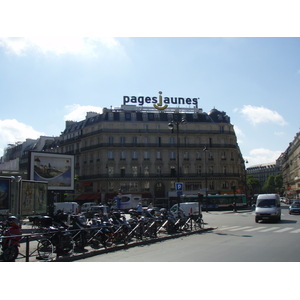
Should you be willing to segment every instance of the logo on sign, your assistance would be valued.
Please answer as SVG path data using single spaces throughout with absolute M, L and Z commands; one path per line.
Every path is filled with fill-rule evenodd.
M 162 97 L 162 91 L 159 91 L 159 97 L 131 96 L 123 96 L 123 104 L 125 105 L 130 103 L 133 104 L 137 104 L 141 106 L 145 104 L 153 104 L 154 107 L 159 110 L 163 110 L 167 108 L 168 106 L 172 104 L 177 105 L 198 105 L 198 99 L 200 98 L 194 98 L 172 97 Z
M 183 183 L 176 182 L 178 183 L 175 184 L 176 190 L 177 191 L 183 191 Z

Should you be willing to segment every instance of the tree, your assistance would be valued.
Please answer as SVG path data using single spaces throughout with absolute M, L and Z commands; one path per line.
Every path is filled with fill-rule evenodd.
M 270 175 L 267 179 L 263 187 L 263 191 L 266 193 L 281 193 L 283 188 L 283 179 L 282 174 L 279 174 L 275 176 L 274 175 Z
M 275 190 L 275 177 L 274 175 L 270 175 L 265 182 L 262 189 L 264 191 L 262 192 L 269 193 L 273 193 L 277 192 Z
M 253 195 L 254 194 L 259 193 L 260 189 L 260 184 L 259 179 L 255 177 L 252 175 L 247 175 L 246 179 L 247 181 L 247 185 L 248 193 Z

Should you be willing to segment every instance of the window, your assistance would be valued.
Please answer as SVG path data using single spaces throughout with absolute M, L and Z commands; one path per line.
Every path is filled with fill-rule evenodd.
M 126 152 L 125 151 L 121 151 L 120 154 L 120 160 L 126 160 Z
M 108 177 L 112 177 L 114 174 L 114 167 L 112 166 L 108 166 L 108 170 L 107 168 L 108 172 Z
M 108 142 L 110 146 L 112 146 L 114 142 L 114 137 L 111 136 L 108 138 Z
M 186 147 L 189 143 L 188 144 L 189 140 L 188 137 L 184 137 L 184 144 Z
M 138 174 L 138 167 L 136 166 L 132 166 L 132 174 L 135 178 Z
M 131 120 L 131 113 L 127 112 L 125 114 L 125 120 Z
M 175 144 L 175 137 L 171 136 L 170 139 L 170 144 L 173 145 Z
M 145 181 L 144 184 L 144 191 L 149 191 L 150 189 L 150 182 L 149 181 Z
M 201 166 L 197 166 L 197 174 L 200 175 L 202 171 L 202 170 Z
M 120 172 L 121 177 L 125 177 L 125 167 L 121 167 Z
M 149 113 L 148 116 L 148 120 L 150 121 L 154 121 L 154 114 L 153 113 Z
M 132 154 L 132 160 L 137 160 L 138 158 L 138 156 L 137 151 L 133 151 Z
M 201 160 L 202 156 L 202 152 L 198 151 L 200 152 L 197 152 L 196 156 L 197 154 L 196 158 L 197 160 Z
M 161 153 L 162 152 L 158 151 L 156 153 L 156 158 L 157 160 L 161 160 Z
M 157 166 L 156 171 L 158 175 L 161 175 L 161 166 Z
M 170 169 L 171 175 L 171 177 L 175 177 L 176 175 L 176 171 L 175 167 L 172 166 Z M 174 186 L 175 186 L 175 185 L 174 184 Z
M 221 160 L 226 160 L 226 153 L 227 152 L 223 151 L 221 156 Z
M 184 174 L 189 174 L 189 166 L 184 166 L 184 170 L 183 168 Z
M 144 153 L 144 160 L 149 160 L 150 159 L 149 154 L 148 150 L 147 152 L 146 150 Z
M 225 181 L 224 183 L 223 181 L 222 188 L 224 189 L 228 189 L 229 187 L 229 185 L 227 181 Z
M 149 176 L 149 166 L 145 166 L 144 169 L 144 174 L 145 176 Z
M 124 145 L 125 143 L 126 138 L 124 137 L 120 137 L 120 141 L 121 145 Z
M 138 144 L 138 140 L 137 137 L 133 137 L 132 140 L 133 145 L 137 145 Z
M 157 137 L 156 140 L 157 146 L 160 147 L 161 147 L 161 137 Z
M 184 160 L 189 160 L 189 152 L 184 152 Z
M 108 160 L 114 160 L 113 151 L 108 151 Z
M 175 153 L 176 152 L 172 151 L 170 153 L 170 160 L 175 160 Z

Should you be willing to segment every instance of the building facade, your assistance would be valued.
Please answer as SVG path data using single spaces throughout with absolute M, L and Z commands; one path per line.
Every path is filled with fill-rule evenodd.
M 294 140 L 290 143 L 288 147 L 282 155 L 278 158 L 278 162 L 282 165 L 282 169 L 283 181 L 285 192 L 285 196 L 290 199 L 296 199 L 296 198 L 300 199 L 300 132 L 298 132 L 294 138 Z
M 275 162 L 271 162 L 273 163 L 269 163 L 254 165 L 252 166 L 247 168 L 246 171 L 247 175 L 251 175 L 259 180 L 260 184 L 260 190 L 256 192 L 262 192 L 262 188 L 264 185 L 266 181 L 269 176 L 275 176 L 281 173 L 281 170 L 280 165 Z
M 234 129 L 227 114 L 216 109 L 211 110 L 208 114 L 197 108 L 168 108 L 164 110 L 158 110 L 152 107 L 143 107 L 132 105 L 123 105 L 119 108 L 103 109 L 102 114 L 88 113 L 86 119 L 79 122 L 67 121 L 65 129 L 50 147 L 54 151 L 60 153 L 71 154 L 75 155 L 75 170 L 78 193 L 99 193 L 102 202 L 110 200 L 117 192 L 141 194 L 143 198 L 154 199 L 162 199 L 174 196 L 175 182 L 183 182 L 183 193 L 192 193 L 202 191 L 206 191 L 211 194 L 221 194 L 237 192 L 244 193 L 245 189 L 245 165 L 237 141 Z M 174 126 L 172 131 L 168 128 L 171 122 Z

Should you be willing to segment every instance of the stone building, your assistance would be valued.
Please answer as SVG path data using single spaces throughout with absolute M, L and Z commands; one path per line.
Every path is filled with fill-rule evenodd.
M 275 176 L 279 174 L 280 174 L 281 170 L 280 165 L 275 162 L 270 162 L 272 163 L 267 163 L 255 165 L 251 166 L 246 169 L 247 175 L 251 175 L 259 180 L 260 184 L 260 190 L 256 191 L 258 193 L 263 193 L 262 188 L 264 185 L 266 181 L 269 176 Z
M 60 136 L 51 147 L 57 153 L 71 154 L 75 155 L 75 172 L 78 176 L 77 187 L 77 192 L 89 194 L 101 194 L 101 201 L 111 199 L 117 192 L 141 194 L 143 198 L 152 199 L 165 199 L 174 194 L 175 182 L 183 182 L 183 193 L 194 193 L 206 191 L 211 194 L 225 194 L 236 192 L 245 193 L 245 167 L 243 158 L 237 142 L 236 134 L 227 114 L 216 109 L 206 113 L 196 107 L 192 108 L 167 108 L 163 110 L 159 110 L 153 107 L 144 107 L 132 105 L 123 105 L 119 108 L 104 108 L 102 113 L 87 113 L 86 119 L 78 122 L 67 121 L 65 129 Z
M 294 138 L 294 139 L 289 145 L 287 149 L 281 155 L 278 159 L 278 163 L 280 163 L 282 169 L 283 181 L 285 192 L 286 197 L 290 199 L 294 199 L 296 198 L 300 199 L 300 132 L 298 132 Z

